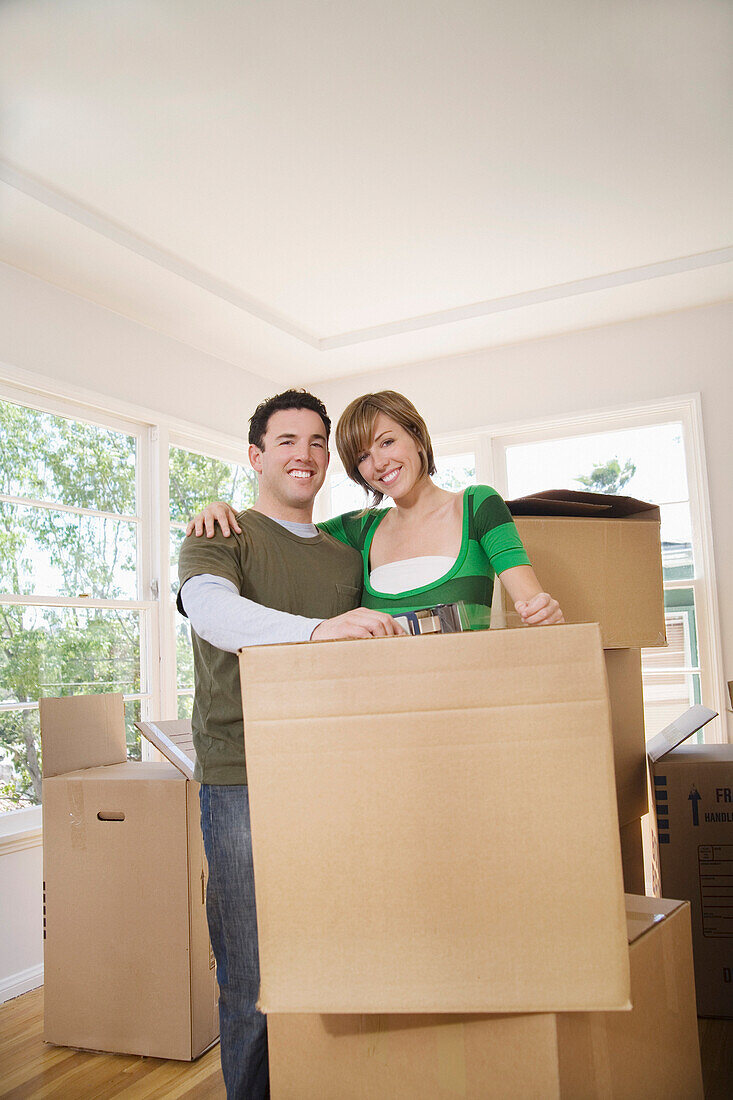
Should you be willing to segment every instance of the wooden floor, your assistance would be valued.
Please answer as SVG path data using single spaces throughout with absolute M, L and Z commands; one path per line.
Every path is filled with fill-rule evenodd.
M 112 1097 L 133 1100 L 176 1098 L 201 1098 L 205 1100 L 226 1100 L 221 1076 L 218 1044 L 193 1064 L 125 1055 L 95 1054 L 45 1045 L 42 1039 L 43 993 L 42 987 L 0 1006 L 0 1096 L 2 1100 L 55 1097 L 64 1100 L 105 1100 Z M 699 1020 L 699 1027 L 706 1100 L 729 1100 L 733 1095 L 733 1021 Z
M 206 1100 L 225 1100 L 225 1091 L 221 1074 L 219 1045 L 215 1046 L 195 1062 L 189 1063 L 127 1055 L 97 1054 L 46 1045 L 42 1039 L 43 991 L 42 987 L 0 1006 L 0 1098 L 54 1098 L 61 1100 L 105 1100 L 112 1097 L 127 1100 L 145 1100 L 151 1098 L 199 1098 Z

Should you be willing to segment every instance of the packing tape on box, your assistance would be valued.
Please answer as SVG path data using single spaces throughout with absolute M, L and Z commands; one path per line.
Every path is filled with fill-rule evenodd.
M 608 1047 L 607 1029 L 604 1020 L 604 1013 L 573 1013 L 566 1017 L 570 1027 L 565 1038 L 572 1037 L 571 1049 L 567 1049 L 567 1056 L 572 1059 L 574 1081 L 583 1082 L 584 1096 L 593 1097 L 613 1097 L 611 1066 Z M 562 1061 L 564 1044 L 560 1043 L 561 1077 L 562 1077 Z M 564 1017 L 558 1017 L 559 1022 Z
M 608 1046 L 608 1034 L 606 1022 L 599 1018 L 599 1014 L 588 1014 L 592 1017 L 589 1022 L 589 1027 L 592 1053 L 594 1076 L 596 1084 L 595 1095 L 609 1097 L 613 1095 L 612 1075 Z
M 78 780 L 69 780 L 68 785 L 68 806 L 71 844 L 72 850 L 86 850 L 86 822 L 84 810 L 84 804 L 83 783 Z
M 638 921 L 645 925 L 650 925 L 658 923 L 668 915 L 664 913 L 654 913 L 635 911 L 627 909 L 626 914 L 627 922 L 632 921 Z
M 465 1035 L 465 1024 L 461 1022 L 434 1024 L 431 1016 L 431 1028 L 435 1036 L 436 1067 L 438 1082 L 443 1094 L 460 1099 L 467 1097 L 467 1081 Z M 367 1057 L 388 1068 L 393 1054 L 390 1038 L 395 1029 L 389 1024 L 389 1017 L 381 1015 L 361 1016 L 359 1023 L 359 1032 L 367 1038 Z
M 388 1054 L 384 1037 L 385 1027 L 384 1017 L 380 1015 L 374 1015 L 367 1024 L 367 1016 L 361 1016 L 360 1027 L 368 1036 L 367 1057 L 385 1065 L 388 1064 Z
M 465 1027 L 463 1023 L 451 1023 L 436 1027 L 436 1053 L 439 1085 L 449 1096 L 466 1097 L 467 1091 L 466 1059 L 465 1048 Z
M 679 968 L 676 961 L 676 955 L 679 950 L 679 945 L 675 943 L 673 935 L 662 936 L 662 961 L 666 1001 L 669 1011 L 676 1014 L 680 1012 L 680 992 L 678 983 L 680 979 Z

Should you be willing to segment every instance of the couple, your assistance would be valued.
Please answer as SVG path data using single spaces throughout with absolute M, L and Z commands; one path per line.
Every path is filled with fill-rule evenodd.
M 443 491 L 430 480 L 435 468 L 431 442 L 423 418 L 405 397 L 388 390 L 352 401 L 335 429 L 338 451 L 348 475 L 372 495 L 373 506 L 389 495 L 396 506 L 391 509 L 368 508 L 313 526 L 311 508 L 327 472 L 330 422 L 323 404 L 311 394 L 292 389 L 261 404 L 250 419 L 249 458 L 258 480 L 258 497 L 254 507 L 236 515 L 224 504 L 210 506 L 191 523 L 179 558 L 179 610 L 188 615 L 193 631 L 195 689 L 193 729 L 197 760 L 195 777 L 201 782 L 201 820 L 209 871 L 207 911 L 220 991 L 221 1058 L 228 1098 L 256 1098 L 269 1096 L 266 1025 L 256 1008 L 259 974 L 249 812 L 237 650 L 245 645 L 390 636 L 404 632 L 391 615 L 443 603 L 464 601 L 476 627 L 488 626 L 494 574 L 498 573 L 521 618 L 531 626 L 563 622 L 558 603 L 541 590 L 504 501 L 488 486 L 471 486 L 462 495 Z

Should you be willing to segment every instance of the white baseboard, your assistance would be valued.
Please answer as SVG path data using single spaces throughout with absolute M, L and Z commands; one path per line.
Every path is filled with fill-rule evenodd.
M 27 992 L 43 984 L 44 967 L 42 963 L 36 966 L 0 979 L 0 1003 L 10 1000 Z

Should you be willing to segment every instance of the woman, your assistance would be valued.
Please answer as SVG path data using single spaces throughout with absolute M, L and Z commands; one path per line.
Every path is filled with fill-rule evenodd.
M 335 434 L 337 450 L 348 476 L 371 494 L 371 507 L 330 519 L 318 527 L 359 550 L 364 561 L 362 606 L 397 615 L 442 603 L 463 603 L 469 629 L 488 628 L 494 577 L 497 573 L 522 621 L 530 625 L 549 625 L 565 622 L 557 601 L 543 591 L 530 564 L 509 511 L 501 497 L 490 486 L 471 486 L 459 494 L 440 489 L 430 478 L 436 471 L 431 441 L 424 420 L 406 397 L 390 390 L 364 395 L 352 401 L 339 420 Z M 215 519 L 237 527 L 233 512 L 225 504 L 210 505 L 188 525 L 199 534 Z M 393 500 L 395 508 L 378 508 L 386 495 Z

